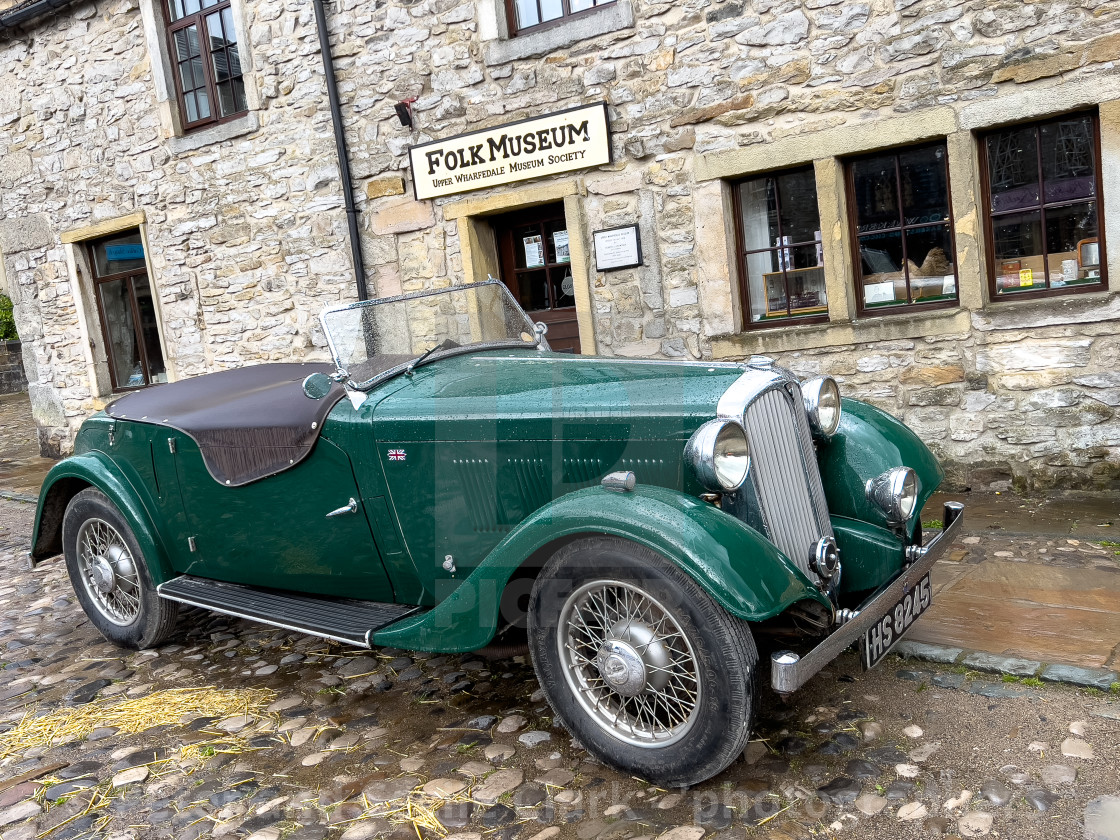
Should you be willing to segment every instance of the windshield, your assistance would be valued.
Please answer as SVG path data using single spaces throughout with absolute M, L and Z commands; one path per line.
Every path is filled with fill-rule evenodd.
M 442 290 L 367 301 L 326 309 L 320 317 L 336 365 L 348 374 L 352 386 L 361 389 L 367 388 L 380 378 L 403 369 L 423 356 L 425 361 L 471 349 L 490 347 L 534 346 L 538 343 L 533 324 L 500 281 L 491 280 L 483 283 L 450 287 Z

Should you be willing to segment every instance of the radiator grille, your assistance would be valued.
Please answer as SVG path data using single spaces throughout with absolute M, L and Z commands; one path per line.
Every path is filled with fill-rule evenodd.
M 753 484 L 759 501 L 763 522 L 770 538 L 812 581 L 818 577 L 809 567 L 810 551 L 823 535 L 833 535 L 806 416 L 795 394 L 782 389 L 768 389 L 746 407 L 744 422 L 751 452 Z

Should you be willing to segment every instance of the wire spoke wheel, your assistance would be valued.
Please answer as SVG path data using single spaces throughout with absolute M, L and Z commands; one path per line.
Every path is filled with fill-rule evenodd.
M 119 626 L 131 625 L 141 613 L 141 590 L 137 566 L 124 538 L 112 524 L 100 518 L 90 518 L 81 524 L 77 537 L 78 564 L 83 584 L 91 600 L 106 619 Z
M 685 736 L 697 719 L 701 696 L 698 659 L 691 641 L 664 605 L 636 585 L 616 580 L 595 580 L 581 586 L 568 596 L 561 610 L 557 642 L 565 676 L 576 700 L 595 723 L 612 736 L 636 747 L 658 748 L 673 744 Z

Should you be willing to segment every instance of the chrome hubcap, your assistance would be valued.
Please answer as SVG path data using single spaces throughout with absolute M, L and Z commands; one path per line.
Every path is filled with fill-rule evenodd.
M 690 641 L 664 606 L 646 592 L 628 583 L 602 580 L 586 584 L 570 595 L 562 608 L 558 641 L 567 681 L 579 703 L 598 726 L 626 743 L 646 747 L 662 747 L 682 738 L 695 722 L 700 696 L 697 659 Z
M 96 588 L 103 594 L 109 594 L 116 585 L 116 575 L 111 565 L 107 559 L 103 557 L 98 556 L 91 559 L 90 577 Z
M 647 677 L 645 664 L 637 651 L 626 643 L 615 640 L 608 640 L 600 650 L 595 662 L 601 676 L 611 689 L 625 696 L 635 696 L 646 687 Z
M 101 614 L 115 624 L 123 626 L 134 622 L 140 611 L 140 589 L 136 566 L 122 536 L 110 523 L 94 518 L 84 522 L 79 530 L 77 541 L 78 561 L 86 591 Z

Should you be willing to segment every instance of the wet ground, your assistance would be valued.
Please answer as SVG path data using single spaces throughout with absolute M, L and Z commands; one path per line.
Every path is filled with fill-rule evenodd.
M 155 652 L 122 651 L 104 643 L 83 617 L 59 559 L 27 571 L 22 566 L 33 506 L 0 499 L 0 838 L 248 837 L 256 840 L 441 836 L 432 818 L 451 836 L 499 838 L 768 838 L 853 837 L 891 840 L 945 833 L 961 837 L 1120 838 L 1120 697 L 1031 680 L 1006 682 L 959 667 L 916 666 L 891 656 L 876 670 L 864 674 L 850 653 L 816 677 L 786 705 L 766 694 L 754 738 L 743 758 L 718 777 L 689 791 L 661 790 L 594 762 L 554 721 L 524 658 L 490 661 L 473 654 L 446 657 L 382 649 L 361 653 L 297 634 L 195 611 L 184 614 L 179 639 Z M 20 720 L 62 709 L 92 712 L 177 689 L 206 687 L 232 691 L 266 690 L 268 703 L 252 714 L 192 715 L 134 735 L 110 725 L 64 743 L 12 744 Z
M 965 534 L 933 569 L 934 605 L 909 634 L 911 640 L 1044 662 L 1098 669 L 1120 669 L 1120 493 L 1060 493 L 1036 497 L 1023 497 L 998 493 L 935 494 L 921 514 L 928 532 L 939 527 L 944 501 L 959 500 L 966 504 Z
M 1103 492 L 1056 491 L 1044 494 L 1020 495 L 1004 493 L 935 493 L 922 512 L 923 522 L 941 519 L 944 501 L 961 501 L 967 506 L 966 531 L 996 539 L 1012 536 L 1045 535 L 1062 536 L 1093 541 L 1108 540 L 1120 541 L 1120 492 Z
M 0 395 L 0 493 L 36 497 L 43 479 L 55 461 L 40 457 L 37 438 L 27 393 Z

